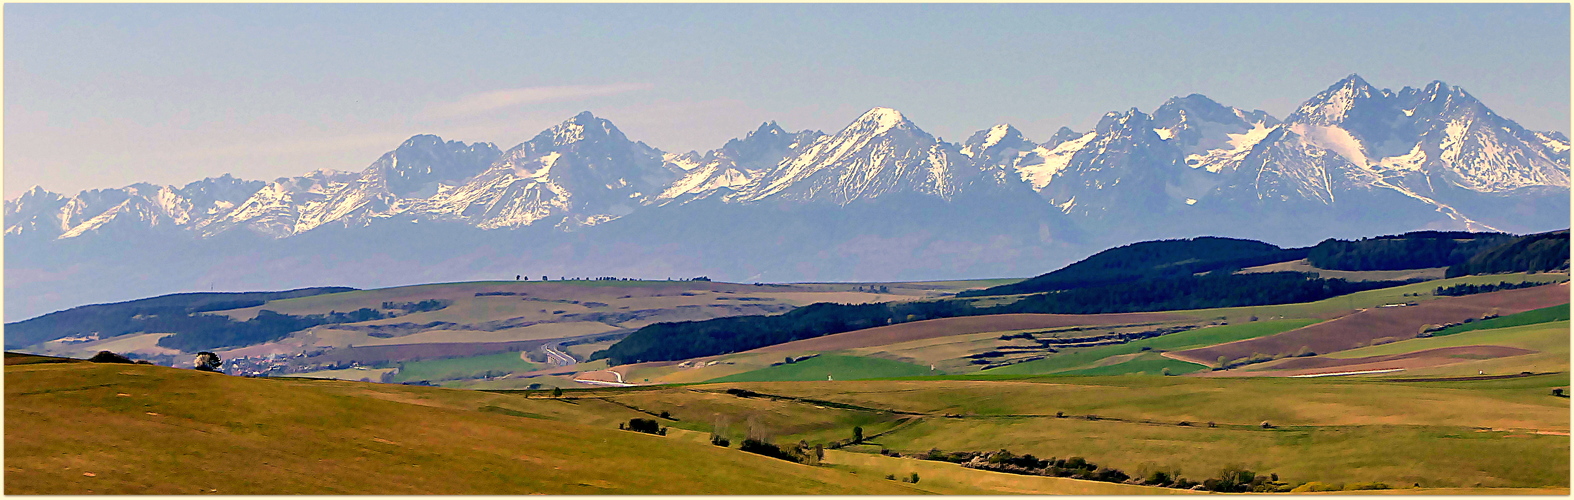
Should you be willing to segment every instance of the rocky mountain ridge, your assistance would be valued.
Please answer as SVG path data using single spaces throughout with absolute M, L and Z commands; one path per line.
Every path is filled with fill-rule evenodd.
M 356 228 L 376 219 L 450 220 L 489 230 L 547 223 L 564 229 L 601 224 L 645 208 L 712 198 L 731 205 L 777 201 L 842 205 L 896 193 L 913 193 L 949 200 L 965 189 L 1031 188 L 1049 207 L 1075 219 L 1106 220 L 1141 214 L 1182 214 L 1192 207 L 1238 209 L 1273 202 L 1329 207 L 1379 191 L 1395 192 L 1440 215 L 1429 223 L 1449 230 L 1524 230 L 1455 205 L 1481 205 L 1476 198 L 1537 189 L 1565 190 L 1569 187 L 1568 139 L 1559 133 L 1529 131 L 1497 115 L 1462 89 L 1437 82 L 1396 92 L 1376 88 L 1353 74 L 1306 101 L 1282 122 L 1262 111 L 1230 108 L 1198 94 L 1170 99 L 1149 115 L 1137 109 L 1108 113 L 1091 132 L 1079 133 L 1063 128 L 1046 142 L 1036 144 L 1006 123 L 980 131 L 959 145 L 940 141 L 891 108 L 873 108 L 837 133 L 789 132 L 772 122 L 709 153 L 670 154 L 629 139 L 608 120 L 584 112 L 504 152 L 489 143 L 467 144 L 426 135 L 416 135 L 360 172 L 318 172 L 266 182 L 217 177 L 178 187 L 143 184 L 83 192 L 70 197 L 36 188 L 5 204 L 6 235 L 65 240 L 95 233 L 135 230 L 188 231 L 202 238 L 238 229 L 281 239 L 330 225 Z
M 1427 229 L 1531 233 L 1566 228 L 1569 223 L 1569 140 L 1560 133 L 1531 131 L 1497 115 L 1462 89 L 1437 82 L 1418 88 L 1378 89 L 1353 74 L 1312 97 L 1282 120 L 1261 111 L 1229 107 L 1198 94 L 1172 98 L 1149 113 L 1134 108 L 1106 114 L 1091 131 L 1060 130 L 1038 143 L 1008 124 L 994 125 L 953 144 L 935 137 L 892 108 L 873 108 L 837 132 L 791 131 L 771 121 L 709 152 L 669 153 L 629 138 L 607 119 L 583 112 L 509 149 L 418 134 L 358 172 L 321 171 L 266 182 L 221 176 L 174 187 L 143 184 L 64 195 L 35 188 L 5 203 L 8 293 L 7 314 L 38 313 L 82 303 L 214 288 L 253 289 L 332 285 L 366 287 L 535 273 L 641 276 L 700 276 L 732 281 L 896 280 L 1035 275 L 1100 249 L 1136 241 L 1213 235 L 1304 247 L 1329 237 L 1352 238 Z

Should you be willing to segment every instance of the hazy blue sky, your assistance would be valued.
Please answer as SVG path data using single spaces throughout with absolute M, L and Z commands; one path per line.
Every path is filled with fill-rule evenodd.
M 121 186 L 138 181 L 179 184 L 228 172 L 244 178 L 270 179 L 325 168 L 359 170 L 412 134 L 434 133 L 453 140 L 494 142 L 505 149 L 582 110 L 610 119 L 632 138 L 668 151 L 709 150 L 772 119 L 787 128 L 835 131 L 872 106 L 896 107 L 927 131 L 954 142 L 995 123 L 1010 122 L 1037 141 L 1063 126 L 1086 131 L 1104 112 L 1135 107 L 1149 112 L 1171 96 L 1202 93 L 1230 106 L 1261 109 L 1281 118 L 1300 102 L 1352 72 L 1392 90 L 1439 80 L 1463 87 L 1499 113 L 1535 130 L 1569 131 L 1570 19 L 1568 4 L 1215 5 L 964 5 L 224 5 L 6 4 L 4 15 L 4 196 L 10 199 L 36 183 L 58 192 Z

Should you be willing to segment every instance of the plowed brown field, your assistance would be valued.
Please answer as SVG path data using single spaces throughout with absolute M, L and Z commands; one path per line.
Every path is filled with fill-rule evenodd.
M 1274 335 L 1195 349 L 1166 353 L 1168 357 L 1212 366 L 1220 356 L 1231 360 L 1258 354 L 1273 355 L 1291 355 L 1304 347 L 1316 353 L 1329 353 L 1370 345 L 1374 340 L 1386 338 L 1401 339 L 1414 338 L 1423 325 L 1457 322 L 1475 318 L 1495 309 L 1502 316 L 1567 303 L 1571 300 L 1567 283 L 1460 297 L 1442 298 L 1407 307 L 1366 309 L 1329 321 Z

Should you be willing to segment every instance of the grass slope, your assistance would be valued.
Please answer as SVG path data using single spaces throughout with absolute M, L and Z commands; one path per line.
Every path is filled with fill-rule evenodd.
M 1529 282 L 1552 283 L 1569 280 L 1569 273 L 1515 273 L 1490 275 L 1468 276 L 1430 281 L 1381 289 L 1364 291 L 1307 303 L 1179 311 L 1199 318 L 1214 317 L 1228 317 L 1232 321 L 1251 315 L 1267 318 L 1329 318 L 1343 314 L 1353 309 L 1378 307 L 1387 304 L 1430 301 L 1441 297 L 1431 295 L 1435 288 L 1464 284 L 1484 285 L 1502 282 L 1515 283 Z
M 152 366 L 62 363 L 5 366 L 5 494 L 529 494 L 830 494 L 835 493 L 910 494 L 919 492 L 899 483 L 791 463 L 696 442 L 618 431 L 611 420 L 643 415 L 610 403 L 573 403 L 439 389 L 323 381 L 251 379 Z M 607 415 L 593 427 L 536 418 L 578 418 L 582 412 Z M 521 410 L 499 405 L 525 405 Z
M 541 367 L 522 359 L 520 352 L 505 352 L 493 354 L 458 358 L 425 360 L 401 363 L 399 371 L 394 375 L 393 382 L 418 381 L 436 381 L 478 378 L 484 378 L 488 372 L 498 375 L 519 372 L 528 372 Z
M 828 376 L 834 380 L 852 380 L 918 376 L 927 375 L 932 372 L 926 367 L 897 361 L 868 357 L 835 355 L 824 355 L 795 363 L 780 365 L 714 379 L 709 382 L 811 381 L 823 380 Z
M 1154 350 L 1179 350 L 1266 336 L 1306 326 L 1319 321 L 1310 319 L 1289 319 L 1252 322 L 1204 328 L 1116 345 L 1102 346 L 1075 351 L 1058 353 L 1044 359 L 987 370 L 981 373 L 1007 375 L 1044 374 L 1062 372 L 1084 368 L 1112 356 L 1139 353 L 1144 346 Z M 1201 366 L 1177 361 L 1178 365 L 1172 366 L 1172 373 L 1187 366 Z M 1151 374 L 1158 374 L 1162 367 L 1171 365 L 1155 365 Z M 1145 368 L 1136 371 L 1145 371 L 1146 365 L 1137 365 Z M 1101 371 L 1090 374 L 1109 374 Z
M 1556 306 L 1534 310 L 1451 327 L 1433 333 L 1433 336 L 1446 336 L 1476 330 L 1501 328 L 1557 321 L 1565 321 L 1570 319 L 1569 303 Z

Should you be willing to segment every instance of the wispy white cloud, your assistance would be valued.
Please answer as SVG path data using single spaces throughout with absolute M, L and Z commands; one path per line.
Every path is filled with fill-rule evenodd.
M 504 108 L 537 103 L 569 101 L 591 97 L 604 96 L 649 89 L 653 85 L 646 83 L 618 83 L 605 85 L 582 85 L 539 87 L 508 89 L 485 92 L 465 96 L 455 101 L 432 106 L 424 113 L 429 117 L 453 117 L 477 114 Z

